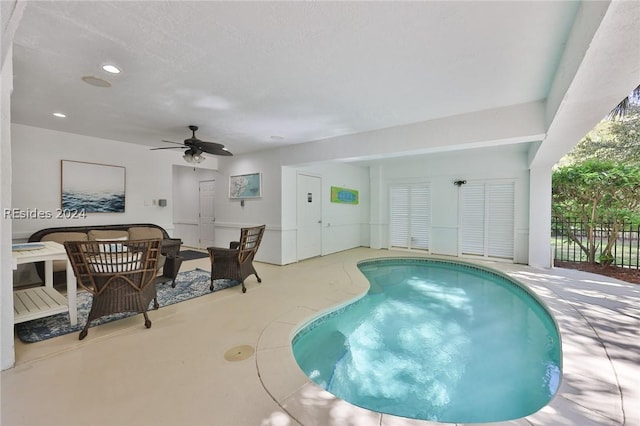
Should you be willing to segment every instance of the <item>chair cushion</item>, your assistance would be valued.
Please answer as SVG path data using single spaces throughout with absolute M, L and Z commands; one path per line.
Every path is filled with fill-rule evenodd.
M 125 230 L 90 230 L 87 235 L 89 240 L 107 240 L 128 239 L 130 234 Z
M 88 237 L 86 233 L 80 232 L 54 232 L 56 233 L 51 233 L 43 236 L 41 241 L 52 241 L 60 243 L 67 241 L 87 241 Z
M 164 235 L 160 229 L 149 227 L 131 227 L 128 231 L 129 239 L 134 240 L 157 239 L 164 239 Z
M 113 243 L 113 241 L 124 241 L 129 240 L 127 236 L 116 238 L 95 238 L 95 241 L 109 241 L 109 244 L 99 244 L 99 250 L 106 253 L 115 252 L 119 253 L 122 252 L 127 251 L 127 247 L 121 243 Z
M 164 235 L 160 229 L 151 227 L 131 227 L 128 231 L 130 241 L 131 240 L 160 239 L 164 239 Z M 157 267 L 159 271 L 164 265 L 166 261 L 166 256 L 160 255 L 158 258 Z
M 88 237 L 86 233 L 80 232 L 55 232 L 43 236 L 41 241 L 52 241 L 57 242 L 61 244 L 67 241 L 87 241 Z M 66 271 L 66 260 L 57 260 L 53 262 L 53 272 Z

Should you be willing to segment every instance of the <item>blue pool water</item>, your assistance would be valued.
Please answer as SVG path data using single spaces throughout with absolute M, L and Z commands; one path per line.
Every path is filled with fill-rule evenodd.
M 379 412 L 411 418 L 451 423 L 467 423 L 504 421 L 524 417 L 537 411 L 548 403 L 558 389 L 561 375 L 561 348 L 559 335 L 552 317 L 537 299 L 510 279 L 478 267 L 450 262 L 421 259 L 394 259 L 363 261 L 358 266 L 370 283 L 370 289 L 364 297 L 312 321 L 296 332 L 292 343 L 295 359 L 307 376 L 334 395 L 355 405 Z

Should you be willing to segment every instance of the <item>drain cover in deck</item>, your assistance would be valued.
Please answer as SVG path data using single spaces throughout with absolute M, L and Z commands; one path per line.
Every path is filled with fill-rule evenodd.
M 254 352 L 254 347 L 247 345 L 237 346 L 232 348 L 225 352 L 224 357 L 227 361 L 241 361 L 246 359 L 250 357 Z

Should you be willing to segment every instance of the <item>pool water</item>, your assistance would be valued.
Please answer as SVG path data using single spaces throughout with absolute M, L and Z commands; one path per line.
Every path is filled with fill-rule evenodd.
M 358 266 L 370 283 L 370 289 L 364 297 L 312 321 L 297 331 L 292 343 L 295 359 L 307 376 L 334 395 L 355 405 L 374 411 L 411 418 L 451 423 L 467 423 L 505 421 L 527 416 L 545 406 L 557 391 L 561 375 L 561 354 L 560 339 L 554 320 L 540 302 L 526 290 L 508 278 L 474 266 L 426 259 L 394 259 L 363 261 Z

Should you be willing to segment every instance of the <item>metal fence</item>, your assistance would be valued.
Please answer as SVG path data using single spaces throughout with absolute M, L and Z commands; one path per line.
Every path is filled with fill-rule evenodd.
M 588 238 L 585 228 L 581 222 L 576 221 L 568 224 L 555 216 L 552 220 L 552 228 L 551 239 L 554 250 L 554 259 L 558 261 L 583 262 L 587 261 L 586 255 L 575 241 L 569 238 L 569 230 L 573 232 L 582 244 L 586 244 Z M 640 269 L 640 224 L 622 223 L 617 239 L 611 251 L 614 258 L 613 264 L 617 266 Z M 596 250 L 595 260 L 597 261 L 608 241 L 610 233 L 610 227 L 604 225 L 594 230 Z

